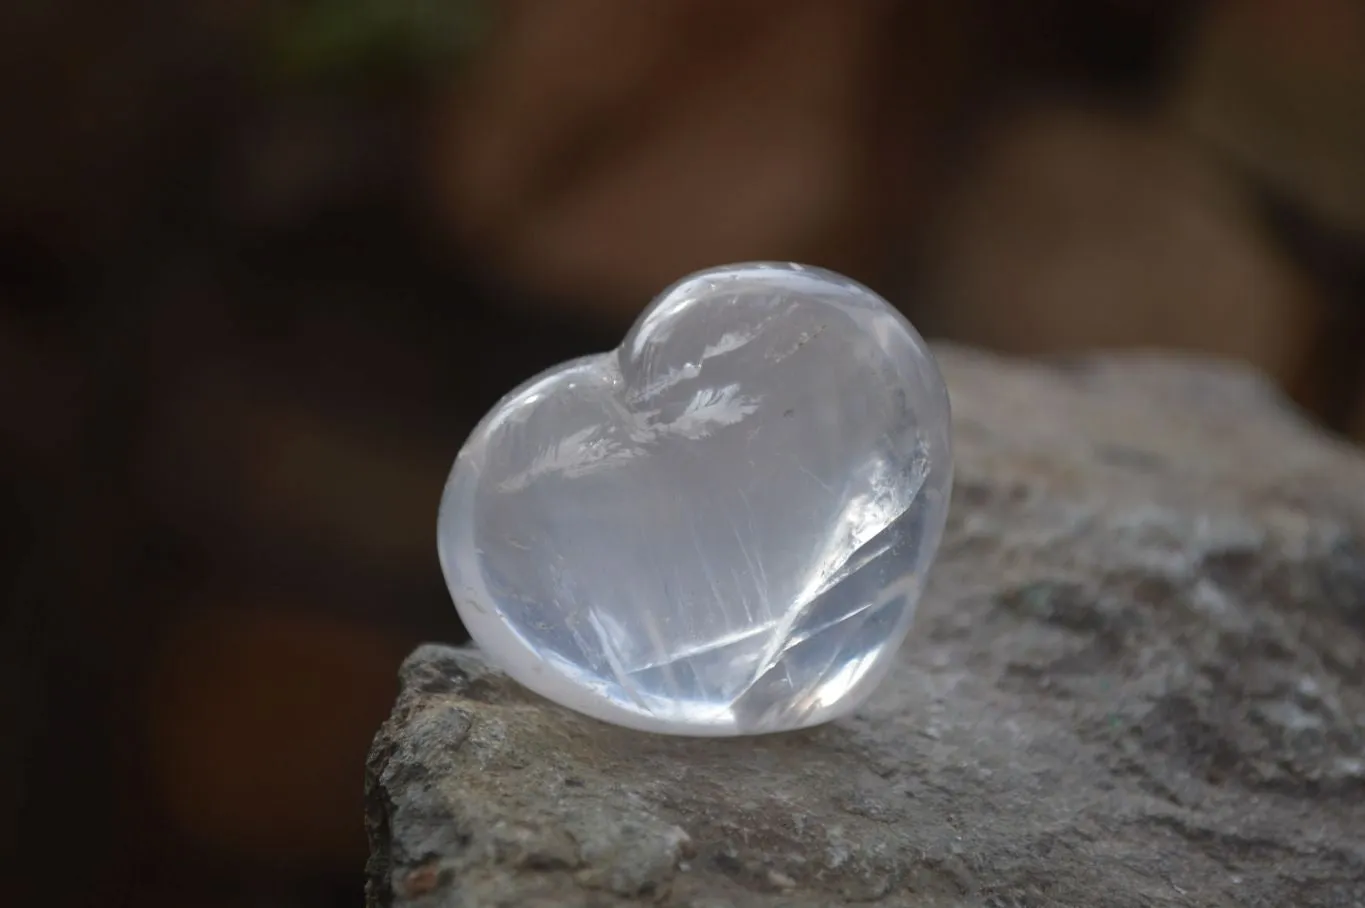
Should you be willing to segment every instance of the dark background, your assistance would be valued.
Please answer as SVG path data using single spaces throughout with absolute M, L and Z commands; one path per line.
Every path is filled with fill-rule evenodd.
M 418 641 L 465 639 L 434 560 L 434 513 L 446 470 L 470 427 L 505 390 L 555 361 L 611 347 L 654 292 L 692 269 L 743 259 L 795 259 L 843 270 L 888 295 L 929 335 L 1037 356 L 1116 346 L 1175 347 L 1254 362 L 1329 430 L 1365 439 L 1365 9 L 1355 0 L 931 0 L 481 0 L 293 0 L 289 2 L 16 0 L 0 7 L 0 551 L 6 595 L 0 651 L 1 902 L 17 905 L 345 906 L 361 903 L 363 753 L 393 698 L 395 666 Z

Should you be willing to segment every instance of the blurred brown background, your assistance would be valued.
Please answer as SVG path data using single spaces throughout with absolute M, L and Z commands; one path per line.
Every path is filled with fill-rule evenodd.
M 11 866 L 0 901 L 17 905 L 347 906 L 361 904 L 363 751 L 390 704 L 397 662 L 418 641 L 464 639 L 434 561 L 434 512 L 445 473 L 465 433 L 504 390 L 558 360 L 612 346 L 652 293 L 693 268 L 753 258 L 797 259 L 846 271 L 892 298 L 926 333 L 1020 353 L 1049 355 L 1110 346 L 1171 346 L 1249 360 L 1269 371 L 1310 414 L 1341 434 L 1365 440 L 1365 7 L 1356 0 L 650 0 L 292 0 L 274 3 L 49 0 L 0 4 L 0 395 L 0 527 L 7 598 L 0 647 L 0 853 Z

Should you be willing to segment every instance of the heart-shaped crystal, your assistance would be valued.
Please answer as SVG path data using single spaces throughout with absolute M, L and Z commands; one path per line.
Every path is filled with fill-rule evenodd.
M 676 283 L 648 306 L 616 351 L 564 363 L 511 392 L 479 423 L 456 459 L 440 509 L 438 553 L 453 596 L 471 636 L 511 677 L 557 703 L 613 723 L 662 733 L 730 736 L 811 726 L 850 711 L 872 691 L 904 639 L 945 521 L 951 483 L 949 402 L 937 364 L 907 320 L 872 291 L 832 272 L 795 265 L 749 264 L 704 271 Z

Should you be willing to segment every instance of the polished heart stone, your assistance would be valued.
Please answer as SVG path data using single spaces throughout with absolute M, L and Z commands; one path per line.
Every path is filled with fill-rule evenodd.
M 949 402 L 938 368 L 920 337 L 900 314 L 869 289 L 831 272 L 795 265 L 748 264 L 700 272 L 673 285 L 648 307 L 616 350 L 562 364 L 511 392 L 479 423 L 454 462 L 439 516 L 439 555 L 457 609 L 476 643 L 513 678 L 553 701 L 608 722 L 663 733 L 725 736 L 777 731 L 818 724 L 851 710 L 869 694 L 889 667 L 909 627 L 945 521 L 951 483 Z

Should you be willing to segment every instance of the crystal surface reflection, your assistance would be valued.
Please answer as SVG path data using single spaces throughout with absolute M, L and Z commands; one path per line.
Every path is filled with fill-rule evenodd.
M 441 565 L 462 618 L 477 644 L 518 682 L 567 707 L 612 723 L 674 735 L 732 735 L 779 731 L 821 723 L 852 710 L 869 694 L 888 668 L 907 632 L 945 521 L 951 483 L 950 418 L 947 393 L 933 357 L 906 319 L 870 290 L 833 272 L 796 265 L 748 264 L 705 271 L 683 279 L 654 300 L 615 351 L 568 362 L 511 391 L 479 424 L 457 457 L 441 504 L 438 537 Z

